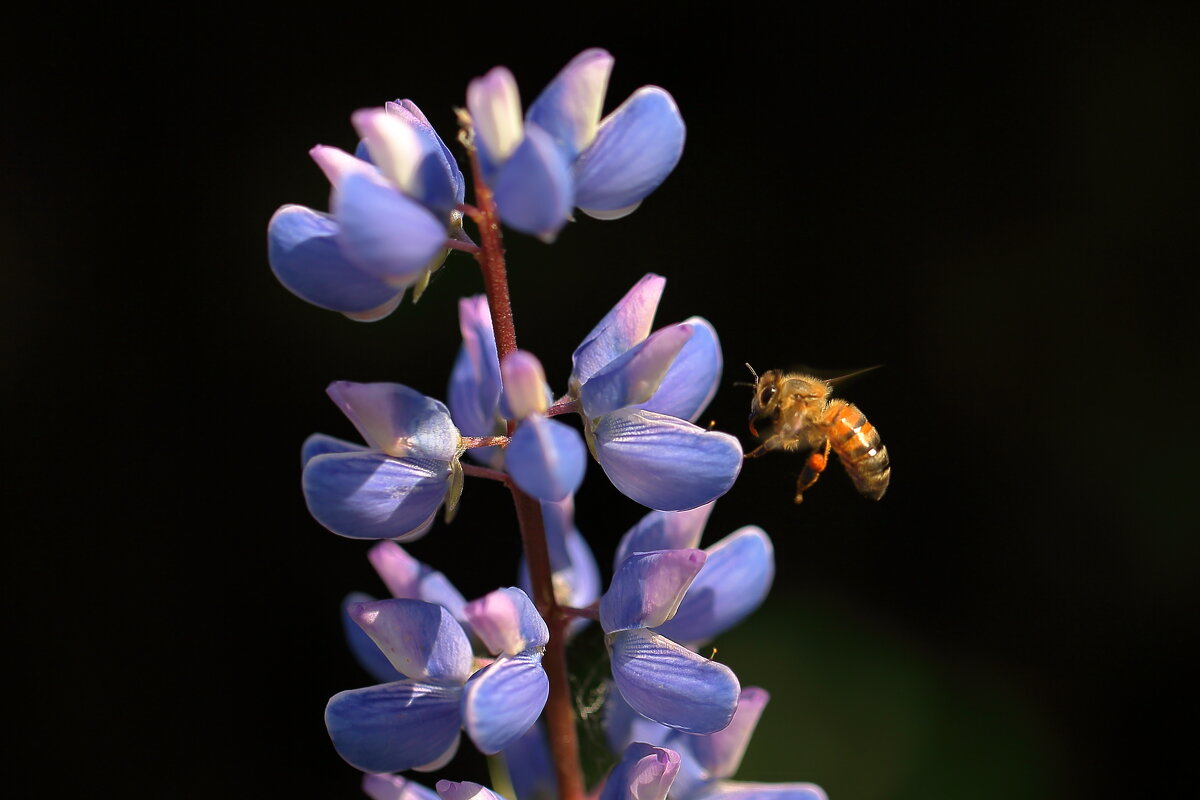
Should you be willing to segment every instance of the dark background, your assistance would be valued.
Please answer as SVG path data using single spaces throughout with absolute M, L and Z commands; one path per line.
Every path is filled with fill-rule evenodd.
M 348 590 L 383 592 L 358 543 L 328 534 L 307 516 L 299 490 L 298 444 L 312 431 L 354 435 L 322 390 L 330 380 L 394 380 L 442 397 L 457 343 L 456 298 L 482 289 L 472 260 L 455 256 L 421 303 L 368 326 L 305 305 L 276 284 L 265 263 L 265 221 L 283 202 L 325 208 L 327 184 L 305 153 L 316 142 L 353 147 L 352 110 L 410 96 L 449 141 L 468 80 L 503 62 L 515 71 L 526 103 L 581 48 L 604 45 L 617 57 L 605 111 L 646 82 L 670 89 L 690 128 L 678 169 L 633 217 L 607 224 L 581 217 L 551 248 L 516 233 L 507 237 L 517 331 L 561 391 L 578 339 L 647 270 L 669 277 L 659 324 L 705 315 L 723 337 L 726 385 L 706 415 L 747 442 L 745 368 L 812 367 L 830 374 L 884 364 L 843 388 L 881 430 L 895 469 L 887 498 L 862 501 L 835 466 L 796 508 L 789 500 L 800 459 L 779 455 L 749 463 L 710 521 L 705 545 L 748 522 L 763 526 L 777 545 L 778 578 L 763 611 L 715 644 L 746 685 L 764 685 L 774 696 L 739 778 L 817 781 L 836 799 L 1163 796 L 1184 782 L 1195 748 L 1170 727 L 1185 724 L 1196 626 L 1195 365 L 1196 14 L 1045 4 L 994 11 L 930 7 L 830 10 L 825 4 L 703 12 L 645 2 L 599 9 L 348 6 L 252 13 L 245 8 L 18 16 L 6 33 L 3 247 L 6 480 L 10 727 L 19 744 L 5 780 L 32 795 L 357 797 L 358 775 L 331 750 L 320 716 L 329 695 L 368 682 L 342 648 L 336 607 Z M 513 580 L 518 545 L 509 503 L 498 486 L 469 481 L 459 519 L 408 548 L 475 596 Z M 578 501 L 578 522 L 606 569 L 618 537 L 643 511 L 614 492 L 594 464 Z M 484 780 L 467 744 L 461 762 L 441 775 Z

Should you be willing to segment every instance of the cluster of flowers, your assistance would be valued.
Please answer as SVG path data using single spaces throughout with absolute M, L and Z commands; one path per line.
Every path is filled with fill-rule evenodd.
M 731 781 L 768 697 L 763 689 L 742 688 L 732 670 L 697 651 L 761 604 L 775 571 L 770 539 L 756 526 L 742 528 L 703 551 L 697 547 L 715 500 L 732 488 L 743 454 L 736 438 L 692 424 L 715 395 L 723 363 L 714 326 L 698 317 L 654 330 L 654 317 L 666 280 L 651 273 L 636 283 L 575 349 L 566 392 L 555 395 L 533 353 L 498 344 L 496 295 L 462 299 L 458 306 L 462 344 L 448 384 L 448 405 L 401 384 L 334 382 L 327 391 L 362 436 L 363 445 L 316 433 L 303 445 L 303 491 L 314 519 L 339 536 L 380 541 L 368 554 L 392 598 L 350 594 L 343 610 L 350 647 L 378 684 L 342 692 L 330 699 L 325 718 L 334 747 L 347 762 L 366 773 L 363 788 L 371 797 L 433 800 L 433 791 L 392 773 L 441 769 L 456 755 L 463 731 L 482 753 L 503 755 L 518 800 L 571 795 L 563 780 L 579 768 L 545 746 L 551 715 L 556 677 L 547 654 L 593 620 L 601 626 L 612 666 L 604 723 L 618 762 L 602 785 L 603 800 L 780 796 L 802 800 L 825 798 L 813 784 L 748 784 Z M 609 220 L 632 212 L 671 172 L 682 153 L 685 126 L 668 92 L 644 86 L 604 119 L 600 118 L 612 57 L 596 48 L 574 58 L 523 114 L 514 77 L 501 66 L 469 84 L 461 139 L 472 159 L 477 207 L 464 204 L 466 181 L 448 147 L 411 100 L 357 112 L 351 119 L 362 140 L 356 154 L 320 145 L 310 152 L 333 186 L 330 214 L 291 204 L 278 210 L 268 226 L 269 261 L 280 281 L 300 298 L 359 320 L 377 320 L 394 310 L 410 286 L 416 299 L 453 249 L 473 254 L 493 280 L 501 254 L 495 242 L 476 245 L 463 230 L 465 216 L 487 228 L 493 220 L 550 242 L 576 209 Z M 537 534 L 548 568 L 527 557 L 516 583 L 468 603 L 445 575 L 416 560 L 399 545 L 427 534 L 442 508 L 450 520 L 469 474 L 503 481 L 541 515 L 534 524 L 522 517 L 522 535 Z M 574 523 L 573 498 L 585 475 L 589 452 L 619 492 L 651 510 L 620 542 L 607 591 L 591 550 Z M 499 797 L 478 784 L 441 781 L 436 793 L 446 800 Z M 577 412 L 581 431 L 554 417 Z

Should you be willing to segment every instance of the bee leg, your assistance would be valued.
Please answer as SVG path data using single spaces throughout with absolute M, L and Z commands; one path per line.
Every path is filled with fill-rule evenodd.
M 797 483 L 797 488 L 794 502 L 799 505 L 803 500 L 803 493 L 816 483 L 820 476 L 827 466 L 830 443 L 827 438 L 822 452 L 813 451 L 808 457 Z
M 744 458 L 748 459 L 758 457 L 772 450 L 779 448 L 777 436 L 771 436 L 765 440 L 756 448 L 752 451 L 744 454 Z

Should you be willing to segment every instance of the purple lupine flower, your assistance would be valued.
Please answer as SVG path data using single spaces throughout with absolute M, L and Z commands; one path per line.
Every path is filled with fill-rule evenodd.
M 704 657 L 654 631 L 672 617 L 707 557 L 703 551 L 692 549 L 675 549 L 633 553 L 618 566 L 609 589 L 600 600 L 600 620 L 610 655 L 614 686 L 637 713 L 671 728 L 694 734 L 712 733 L 724 728 L 732 718 L 741 686 L 730 668 Z
M 407 99 L 377 109 L 363 109 L 352 115 L 352 122 L 363 140 L 359 158 L 334 147 L 316 146 L 309 153 L 332 184 L 331 214 L 296 205 L 286 205 L 277 210 L 268 224 L 268 259 L 275 275 L 286 288 L 310 303 L 365 321 L 380 319 L 396 308 L 408 287 L 414 287 L 414 300 L 449 253 L 447 239 L 466 239 L 457 205 L 464 199 L 465 181 L 449 150 L 417 106 Z
M 501 218 L 510 227 L 551 240 L 568 220 L 573 206 L 596 218 L 614 219 L 632 212 L 671 172 L 681 157 L 686 128 L 671 95 L 657 86 L 643 86 L 601 121 L 601 111 L 614 58 L 606 51 L 595 48 L 583 51 L 568 63 L 532 104 L 523 120 L 516 80 L 505 67 L 497 67 L 469 84 L 467 98 L 485 179 L 494 189 Z
M 445 502 L 448 515 L 452 514 L 461 493 L 463 474 L 459 459 L 463 451 L 461 437 L 444 404 L 400 384 L 335 382 L 326 390 L 366 440 L 366 447 L 317 433 L 304 443 L 303 489 L 308 508 L 318 522 L 335 533 L 352 538 L 412 540 L 426 533 L 440 506 Z
M 439 800 L 439 796 L 435 791 L 415 782 L 397 775 L 385 774 L 365 774 L 362 783 L 363 792 L 374 800 Z
M 516 351 L 507 356 L 501 364 L 504 388 L 501 414 L 519 422 L 505 450 L 506 469 L 518 487 L 531 496 L 543 502 L 558 502 L 572 496 L 581 484 L 586 470 L 587 450 L 582 438 L 574 428 L 545 416 L 550 394 L 540 362 L 530 352 Z
M 591 452 L 615 486 L 628 497 L 653 509 L 679 511 L 698 507 L 729 491 L 741 468 L 743 451 L 735 436 L 703 429 L 692 424 L 715 394 L 723 364 L 719 342 L 711 324 L 699 317 L 649 333 L 666 279 L 649 273 L 618 302 L 575 350 L 568 395 L 578 402 Z
M 462 342 L 452 370 L 447 393 L 448 405 L 454 422 L 464 435 L 478 437 L 501 435 L 505 433 L 505 421 L 499 409 L 502 386 L 498 353 L 488 303 L 484 295 L 459 299 L 459 320 Z M 497 469 L 503 468 L 503 449 L 497 446 L 470 449 L 469 455 L 475 460 Z
M 464 613 L 475 631 L 497 659 L 472 674 L 471 645 L 460 623 L 443 607 L 417 600 L 395 599 L 355 605 L 349 611 L 404 678 L 376 686 L 341 692 L 330 699 L 326 709 L 326 724 L 336 750 L 348 763 L 366 772 L 379 773 L 413 769 L 429 771 L 445 765 L 457 750 L 462 728 L 482 753 L 497 753 L 534 724 L 548 696 L 548 680 L 540 664 L 549 631 L 528 597 L 518 588 L 499 589 L 465 606 Z
M 441 800 L 508 800 L 505 797 L 479 784 L 467 781 L 457 782 L 446 780 L 441 780 L 435 785 Z
M 466 600 L 442 573 L 415 559 L 393 541 L 380 541 L 368 551 L 368 558 L 390 593 L 392 597 L 421 600 L 445 607 L 461 624 L 468 625 L 464 610 Z M 361 592 L 352 592 L 342 602 L 342 617 L 344 632 L 349 648 L 361 666 L 381 683 L 403 678 L 365 631 L 356 623 L 349 609 L 361 603 L 375 602 L 376 598 Z
M 640 742 L 632 742 L 625 748 L 621 758 L 606 778 L 598 800 L 665 800 L 680 768 L 681 759 L 679 754 L 673 750 Z
M 656 632 L 695 649 L 737 624 L 760 605 L 769 591 L 774 577 L 773 546 L 767 534 L 756 526 L 744 526 L 705 549 L 706 560 L 671 619 L 655 628 Z M 649 512 L 621 538 L 614 560 L 617 567 L 633 553 L 665 549 L 687 549 L 697 547 L 714 504 L 710 504 L 685 512 Z
M 755 783 L 730 780 L 740 765 L 750 739 L 770 695 L 762 688 L 748 687 L 742 690 L 733 718 L 727 728 L 709 735 L 689 736 L 638 716 L 616 692 L 611 692 L 606 707 L 606 727 L 610 745 L 615 750 L 620 750 L 633 742 L 654 742 L 677 751 L 681 760 L 678 776 L 670 789 L 670 800 L 827 800 L 824 790 L 812 783 Z

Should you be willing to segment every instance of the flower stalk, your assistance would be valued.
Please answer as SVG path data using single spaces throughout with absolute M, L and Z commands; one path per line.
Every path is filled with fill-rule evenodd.
M 585 791 L 569 685 L 566 657 L 566 626 L 570 618 L 559 605 L 554 594 L 552 571 L 541 509 L 539 502 L 508 480 L 513 498 L 536 607 L 548 625 L 550 634 L 542 663 L 549 679 L 549 693 L 545 708 L 545 718 L 560 800 L 584 800 Z M 478 224 L 480 243 L 479 251 L 473 254 L 480 265 L 500 362 L 518 349 L 508 284 L 500 222 L 494 194 L 483 178 L 467 113 L 461 112 L 460 119 L 463 129 L 459 138 L 467 151 L 472 174 L 475 202 L 470 217 Z M 513 436 L 517 422 L 510 419 L 507 424 L 507 436 Z

